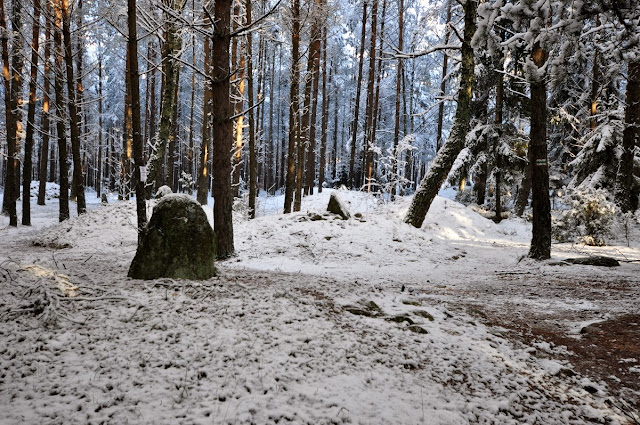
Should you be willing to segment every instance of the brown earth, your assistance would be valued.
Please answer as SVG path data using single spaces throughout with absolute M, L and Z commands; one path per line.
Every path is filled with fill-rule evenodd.
M 579 373 L 597 383 L 604 382 L 612 396 L 611 403 L 635 425 L 640 417 L 640 313 L 640 281 L 620 276 L 608 278 L 603 274 L 595 273 L 576 280 L 575 273 L 571 275 L 560 270 L 542 273 L 522 272 L 497 272 L 495 278 L 482 283 L 457 288 L 453 286 L 439 286 L 426 291 L 432 294 L 442 294 L 457 299 L 454 305 L 476 317 L 487 325 L 506 329 L 504 336 L 529 345 L 546 341 L 552 348 L 552 353 L 538 348 L 535 355 L 568 361 L 571 366 L 565 373 Z

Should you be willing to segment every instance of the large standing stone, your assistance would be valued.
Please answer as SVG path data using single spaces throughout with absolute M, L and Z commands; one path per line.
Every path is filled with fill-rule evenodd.
M 154 208 L 152 216 L 143 233 L 136 254 L 127 275 L 135 279 L 178 278 L 196 280 L 205 280 L 215 275 L 214 261 L 216 248 L 214 232 L 200 204 L 187 195 L 179 194 L 170 194 L 163 197 Z
M 335 192 L 331 192 L 329 203 L 326 211 L 332 212 L 331 213 L 339 215 L 342 219 L 347 220 L 350 218 L 350 214 L 346 206 L 339 196 Z

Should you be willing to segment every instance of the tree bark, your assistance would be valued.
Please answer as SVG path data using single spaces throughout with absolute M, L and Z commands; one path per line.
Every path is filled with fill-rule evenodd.
M 145 183 L 141 177 L 140 171 L 144 162 L 143 148 L 144 144 L 141 125 L 140 107 L 141 109 L 139 83 L 137 41 L 136 0 L 128 0 L 128 44 L 130 92 L 131 100 L 133 151 L 135 169 L 134 169 L 136 184 L 135 190 L 136 196 L 137 225 L 138 229 L 138 242 L 140 243 L 142 234 L 147 222 L 145 194 Z
M 442 76 L 440 88 L 440 94 L 443 98 L 440 101 L 438 108 L 438 123 L 437 130 L 436 151 L 439 151 L 442 145 L 442 137 L 444 113 L 444 96 L 446 95 L 446 78 L 448 67 L 448 55 L 446 51 L 443 51 L 443 57 Z M 447 16 L 446 14 L 447 26 L 450 23 L 452 10 L 452 1 L 448 0 L 447 3 Z M 450 35 L 450 30 L 447 28 L 445 35 L 444 45 L 448 44 Z
M 217 240 L 217 257 L 223 259 L 234 255 L 234 247 L 232 213 L 233 198 L 231 190 L 231 161 L 229 149 L 233 135 L 233 124 L 231 120 L 230 83 L 230 58 L 229 54 L 230 34 L 231 0 L 216 0 L 215 5 L 215 16 L 216 20 L 211 42 L 212 46 L 212 110 L 213 136 L 213 184 L 214 206 L 214 230 Z
M 211 52 L 210 39 L 206 36 L 203 43 L 204 53 L 204 82 L 203 105 L 202 128 L 202 138 L 200 154 L 200 162 L 197 195 L 197 201 L 202 205 L 207 205 L 209 185 L 209 162 L 211 123 L 211 101 L 212 97 L 211 86 Z M 204 25 L 210 27 L 211 23 L 207 13 L 204 13 Z M 209 1 L 203 7 L 210 8 Z
M 252 32 L 249 32 L 246 37 L 247 75 L 247 89 L 249 124 L 249 216 L 250 220 L 256 217 L 257 178 L 258 166 L 257 159 L 257 152 L 255 132 L 255 117 L 253 109 L 254 105 L 253 69 L 252 46 Z M 245 0 L 246 26 L 249 27 L 252 23 L 252 13 L 251 0 Z
M 33 170 L 33 153 L 35 121 L 37 80 L 38 75 L 38 59 L 40 24 L 40 4 L 39 0 L 33 0 L 33 19 L 30 72 L 29 93 L 29 98 L 27 118 L 27 124 L 23 165 L 22 225 L 31 225 L 30 194 L 31 175 Z
M 537 42 L 531 54 L 533 63 L 536 68 L 530 71 L 531 110 L 530 147 L 531 152 L 530 161 L 532 181 L 533 234 L 529 253 L 529 257 L 539 260 L 550 259 L 551 249 L 551 212 L 549 196 L 549 174 L 547 154 L 547 130 L 546 126 L 547 114 L 547 106 L 545 77 L 539 70 L 547 62 L 548 54 Z
M 473 50 L 471 46 L 471 41 L 476 30 L 476 17 L 477 3 L 472 0 L 467 0 L 464 6 L 464 18 L 465 22 L 460 75 L 460 86 L 458 94 L 456 114 L 449 138 L 437 154 L 416 192 L 404 222 L 420 229 L 432 202 L 446 178 L 457 156 L 464 147 L 466 135 L 469 131 L 471 116 L 471 104 L 474 74 L 474 63 Z
M 363 5 L 362 28 L 360 50 L 358 61 L 358 76 L 356 84 L 356 93 L 354 111 L 354 118 L 352 126 L 352 132 L 349 168 L 349 184 L 352 189 L 355 183 L 355 169 L 356 145 L 359 121 L 360 97 L 363 74 L 364 53 L 365 45 L 366 26 L 367 8 L 367 0 L 365 0 Z
M 398 58 L 398 61 L 396 71 L 396 87 L 395 110 L 393 146 L 393 155 L 392 178 L 398 181 L 398 168 L 399 154 L 398 150 L 400 129 L 400 102 L 402 94 L 401 92 L 403 75 L 403 63 L 402 58 Z M 399 33 L 398 38 L 398 50 L 402 52 L 403 48 L 404 16 L 404 0 L 399 0 L 398 13 L 398 29 Z M 395 197 L 397 188 L 397 183 L 394 182 L 391 192 L 392 199 Z
M 55 9 L 54 38 L 55 53 L 56 61 L 54 87 L 56 102 L 56 112 L 57 116 L 56 125 L 56 130 L 58 142 L 60 182 L 59 209 L 59 221 L 61 222 L 70 218 L 69 203 L 69 174 L 67 158 L 68 156 L 65 123 L 67 119 L 65 112 L 66 107 L 63 90 L 64 73 L 63 54 L 62 37 L 61 33 L 62 27 L 62 14 L 60 1 L 53 5 Z
M 164 76 L 161 100 L 161 108 L 158 135 L 155 150 L 151 155 L 148 174 L 149 188 L 152 193 L 158 186 L 168 183 L 167 175 L 163 171 L 163 167 L 169 142 L 174 132 L 174 127 L 178 124 L 173 121 L 175 97 L 175 91 L 178 84 L 178 72 L 179 64 L 178 57 L 182 47 L 182 43 L 177 22 L 173 21 L 171 17 L 167 16 L 169 20 L 165 33 L 165 41 L 162 48 L 162 71 Z M 184 4 L 184 0 L 163 0 L 167 6 L 171 7 L 177 14 L 181 14 Z
M 328 92 L 327 91 L 327 32 L 326 23 L 323 24 L 322 37 L 322 101 L 321 124 L 321 133 L 319 163 L 318 193 L 322 192 L 325 177 L 326 159 L 326 152 L 329 111 L 329 105 L 330 101 Z M 332 84 L 330 80 L 328 84 Z M 328 79 L 331 80 L 331 75 Z
M 180 65 L 177 64 L 176 75 L 176 84 L 173 86 L 174 88 L 173 96 L 174 98 L 172 106 L 171 131 L 169 138 L 168 153 L 166 162 L 167 166 L 165 178 L 165 184 L 171 188 L 174 193 L 177 193 L 177 180 L 175 175 L 176 167 L 176 158 L 179 158 L 178 149 L 180 147 L 179 138 L 179 127 L 178 123 L 179 103 L 179 91 Z
M 299 102 L 299 84 L 300 74 L 299 67 L 300 55 L 299 51 L 300 35 L 300 0 L 292 0 L 292 42 L 291 65 L 290 97 L 289 102 L 289 123 L 287 168 L 286 172 L 284 210 L 284 214 L 291 213 L 292 209 L 295 181 L 295 152 L 296 142 L 298 138 Z
M 245 78 L 245 55 L 238 37 L 234 37 L 231 41 L 232 45 L 231 50 L 231 61 L 234 66 L 238 68 L 233 70 L 237 75 L 235 84 L 233 86 L 234 92 L 234 98 L 233 102 L 235 121 L 234 138 L 235 142 L 234 146 L 233 167 L 233 181 L 232 185 L 234 197 L 240 196 L 240 177 L 242 173 L 242 158 L 243 142 L 244 120 L 243 108 L 244 104 Z M 233 13 L 233 31 L 239 29 L 241 25 L 240 20 L 240 3 L 236 1 Z
M 634 151 L 640 144 L 640 60 L 636 60 L 628 63 L 628 77 L 626 93 L 625 128 L 623 132 L 622 148 L 622 152 L 619 165 L 617 172 L 617 179 L 615 189 L 615 199 L 620 208 L 624 212 L 631 212 L 638 209 L 638 190 L 635 182 L 634 169 Z
M 50 59 L 51 53 L 50 49 L 51 35 L 51 21 L 46 12 L 48 8 L 45 2 L 44 8 L 45 24 L 45 41 L 43 63 L 43 98 L 41 118 L 42 136 L 42 142 L 40 162 L 38 201 L 37 202 L 38 205 L 45 205 L 47 174 L 49 160 L 50 118 L 49 114 L 50 108 Z
M 7 152 L 7 165 L 5 173 L 5 189 L 3 200 L 2 212 L 10 216 L 10 226 L 17 226 L 17 220 L 16 201 L 19 195 L 18 165 L 19 157 L 17 142 L 17 134 L 19 119 L 18 107 L 21 78 L 21 67 L 18 52 L 19 50 L 14 40 L 13 51 L 11 57 L 11 66 L 9 56 L 8 37 L 2 37 L 3 72 L 5 89 L 5 101 Z M 21 23 L 20 10 L 18 3 L 14 1 L 11 18 L 12 26 L 11 31 L 15 34 L 19 31 Z M 5 17 L 4 1 L 0 0 L 0 26 L 5 34 L 9 34 Z
M 334 125 L 333 142 L 332 171 L 332 180 L 335 182 L 337 178 L 338 148 L 338 134 L 339 112 L 339 104 L 338 87 L 337 82 L 334 87 Z M 343 123 L 344 126 L 344 120 Z
M 103 80 L 102 69 L 103 65 L 101 51 L 98 55 L 98 127 L 98 155 L 96 192 L 97 198 L 101 198 L 102 185 L 103 163 L 102 153 L 103 147 Z
M 495 171 L 495 214 L 494 221 L 499 223 L 502 219 L 502 201 L 501 194 L 502 176 L 501 165 L 502 167 L 501 154 L 499 148 L 500 138 L 502 134 L 501 130 L 503 119 L 503 93 L 504 75 L 500 72 L 497 73 L 496 94 L 496 102 L 495 123 L 498 135 L 498 136 L 494 142 L 494 153 L 496 170 Z
M 131 99 L 130 62 L 129 53 L 127 49 L 126 51 L 125 78 L 124 116 L 123 119 L 122 143 L 120 175 L 119 200 L 130 200 L 130 195 L 131 171 L 130 169 L 132 148 Z M 128 43 L 126 48 L 129 49 Z
M 78 215 L 86 213 L 86 206 L 84 186 L 84 178 L 82 164 L 80 140 L 80 117 L 77 102 L 76 87 L 74 87 L 75 80 L 74 75 L 72 47 L 70 25 L 70 13 L 68 0 L 61 0 L 62 6 L 62 26 L 67 86 L 70 132 L 72 151 L 73 167 L 73 184 L 75 188 L 77 211 Z

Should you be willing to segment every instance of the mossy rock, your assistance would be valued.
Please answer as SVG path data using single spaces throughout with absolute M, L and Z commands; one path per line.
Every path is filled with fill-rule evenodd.
M 412 332 L 420 334 L 428 334 L 428 331 L 425 329 L 417 325 L 410 325 L 412 326 L 408 326 L 407 329 Z
M 315 213 L 310 213 L 308 214 L 310 221 L 319 221 L 326 220 L 326 218 L 319 214 Z
M 399 316 L 390 316 L 384 319 L 391 322 L 400 323 L 401 323 L 405 322 L 412 326 L 415 322 L 409 317 L 401 315 L 397 315 Z
M 420 310 L 415 310 L 417 311 L 413 311 L 413 314 L 418 316 L 429 320 L 430 321 L 434 321 L 434 319 L 432 315 L 426 311 Z
M 412 300 L 406 299 L 408 300 L 402 300 L 402 304 L 416 306 L 421 306 L 421 302 L 417 300 Z
M 344 307 L 345 311 L 355 315 L 370 317 L 379 317 L 383 315 L 383 310 L 373 301 L 360 300 L 356 306 L 348 306 Z
M 200 204 L 187 195 L 169 194 L 163 196 L 154 209 L 152 217 L 143 231 L 134 259 L 129 269 L 128 276 L 137 279 L 177 278 L 195 280 L 205 280 L 215 276 L 216 272 L 214 262 L 216 255 L 216 246 L 214 232 Z

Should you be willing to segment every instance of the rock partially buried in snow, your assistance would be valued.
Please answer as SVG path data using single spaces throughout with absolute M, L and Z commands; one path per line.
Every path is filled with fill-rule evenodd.
M 350 214 L 346 206 L 339 196 L 334 192 L 330 196 L 329 205 L 328 203 L 327 211 L 340 216 L 342 219 L 347 220 L 350 218 Z
M 606 267 L 616 267 L 621 265 L 615 258 L 603 256 L 590 256 L 592 257 L 569 258 L 563 261 L 577 265 L 586 265 Z
M 144 231 L 134 259 L 129 269 L 128 276 L 137 279 L 178 278 L 196 280 L 206 280 L 215 275 L 215 267 L 214 262 L 216 249 L 214 232 L 200 204 L 187 195 L 177 194 L 170 194 L 163 197 L 154 208 L 152 216 Z
M 156 199 L 160 199 L 167 195 L 171 194 L 173 193 L 170 187 L 166 185 L 164 185 L 159 188 L 158 189 L 155 196 Z

